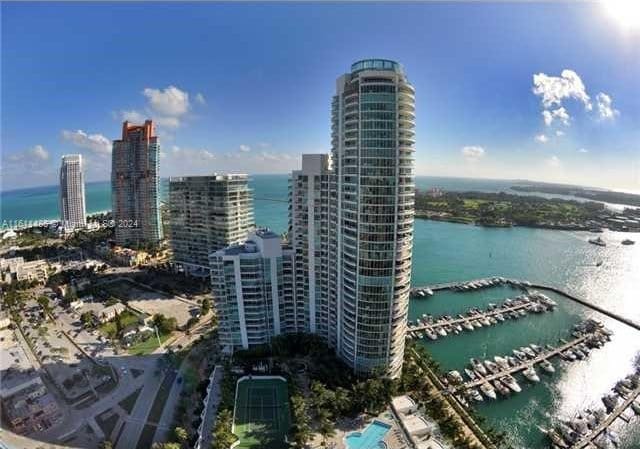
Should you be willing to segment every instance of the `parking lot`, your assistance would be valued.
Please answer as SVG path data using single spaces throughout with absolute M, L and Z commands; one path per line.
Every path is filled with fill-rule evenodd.
M 38 310 L 39 306 L 34 302 L 29 302 L 27 308 L 26 319 L 23 323 L 22 327 L 36 355 L 45 369 L 64 395 L 67 401 L 74 402 L 84 396 L 94 394 L 94 389 L 110 380 L 109 371 L 98 367 L 88 358 L 63 334 L 62 330 L 68 332 L 74 339 L 83 332 L 87 342 L 98 349 L 97 341 L 84 331 L 79 331 L 79 325 L 74 324 L 59 307 L 55 307 L 53 312 L 57 321 L 46 320 Z

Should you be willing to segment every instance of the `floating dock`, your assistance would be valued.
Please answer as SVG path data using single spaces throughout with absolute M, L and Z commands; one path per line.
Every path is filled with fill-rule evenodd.
M 420 297 L 419 292 L 428 290 L 435 291 L 447 290 L 466 291 L 463 286 L 469 286 L 470 282 L 475 284 L 479 281 L 494 281 L 494 283 L 487 286 L 475 287 L 478 288 L 484 288 L 502 285 L 509 285 L 526 290 L 530 288 L 551 291 L 575 302 L 609 317 L 640 331 L 640 324 L 632 320 L 610 311 L 562 290 L 557 287 L 502 277 L 492 277 L 475 281 L 461 282 L 456 281 L 452 282 L 440 283 L 423 286 L 417 286 L 412 288 L 410 292 L 411 297 Z M 495 282 L 496 278 L 499 282 Z
M 463 328 L 470 332 L 481 326 L 474 326 L 473 323 L 480 323 L 483 328 L 511 318 L 517 318 L 524 316 L 521 311 L 537 313 L 542 313 L 553 310 L 557 304 L 552 300 L 544 295 L 537 293 L 528 295 L 523 295 L 514 299 L 508 299 L 502 304 L 486 310 L 480 311 L 474 308 L 465 315 L 454 318 L 440 317 L 435 319 L 426 317 L 418 320 L 418 324 L 409 325 L 407 330 L 408 335 L 426 333 L 432 339 L 436 339 L 438 335 L 445 336 L 442 330 L 444 329 L 450 332 L 454 329 L 458 328 L 456 333 L 461 332 Z
M 455 393 L 478 387 L 483 384 L 510 375 L 523 371 L 536 364 L 552 358 L 559 355 L 564 352 L 571 349 L 580 344 L 588 341 L 594 338 L 598 339 L 609 338 L 609 336 L 599 329 L 597 329 L 574 338 L 574 339 L 551 350 L 547 350 L 538 354 L 535 358 L 528 359 L 523 361 L 517 365 L 506 368 L 502 368 L 496 373 L 488 373 L 484 376 L 480 376 L 477 380 L 471 380 L 460 385 L 451 387 L 451 391 Z

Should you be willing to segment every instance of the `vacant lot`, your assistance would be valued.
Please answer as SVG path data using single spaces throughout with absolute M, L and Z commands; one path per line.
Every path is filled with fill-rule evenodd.
M 122 300 L 128 301 L 129 306 L 152 316 L 156 314 L 162 314 L 168 317 L 176 317 L 178 326 L 182 328 L 198 309 L 198 307 L 175 297 L 170 297 L 160 292 L 149 289 L 125 279 L 120 279 L 103 285 L 103 289 L 111 295 Z

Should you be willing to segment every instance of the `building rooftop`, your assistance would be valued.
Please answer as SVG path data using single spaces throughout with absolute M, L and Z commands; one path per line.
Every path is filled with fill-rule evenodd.
M 261 238 L 266 239 L 276 238 L 280 238 L 280 236 L 272 231 L 268 228 L 263 228 L 261 229 L 257 229 L 255 232 L 256 235 Z
M 405 428 L 410 435 L 423 434 L 428 432 L 431 430 L 432 426 L 429 425 L 423 417 L 415 415 L 409 415 L 402 418 L 403 423 Z
M 407 395 L 397 396 L 392 399 L 392 404 L 395 409 L 400 412 L 404 412 L 408 410 L 412 410 L 416 408 L 415 402 Z
M 356 73 L 365 70 L 386 70 L 393 71 L 399 73 L 405 73 L 402 65 L 395 61 L 384 59 L 363 59 L 365 60 L 360 60 L 352 64 L 351 69 L 351 73 Z
M 14 332 L 8 329 L 4 329 L 0 331 L 0 376 L 3 380 L 0 384 L 0 398 L 12 392 L 15 388 L 23 384 L 29 384 L 35 381 L 39 383 L 39 375 L 32 365 L 23 349 L 15 338 Z

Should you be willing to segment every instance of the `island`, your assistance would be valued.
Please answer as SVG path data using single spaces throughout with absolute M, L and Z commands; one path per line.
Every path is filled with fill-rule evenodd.
M 462 192 L 446 192 L 440 189 L 434 188 L 427 191 L 416 190 L 416 218 L 420 218 L 493 227 L 523 226 L 553 229 L 574 230 L 588 230 L 598 233 L 604 228 L 622 231 L 640 231 L 640 209 L 626 209 L 621 213 L 608 209 L 602 202 L 569 200 L 557 198 L 544 198 L 535 196 L 501 193 L 492 193 L 472 191 Z

